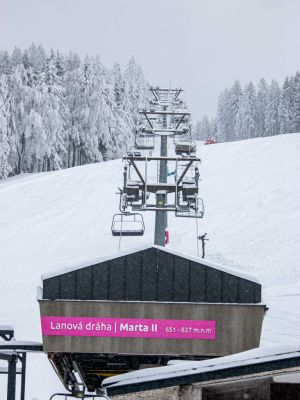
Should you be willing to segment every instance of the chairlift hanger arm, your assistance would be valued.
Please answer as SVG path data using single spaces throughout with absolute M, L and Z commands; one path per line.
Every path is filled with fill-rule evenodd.
M 151 121 L 150 120 L 147 114 L 145 113 L 147 112 L 142 112 L 146 119 L 152 129 L 154 128 Z
M 186 166 L 184 170 L 179 178 L 178 182 L 177 180 L 177 185 L 179 185 L 182 181 L 186 173 L 192 164 L 194 160 L 190 160 L 188 164 Z
M 179 95 L 183 90 L 181 89 L 174 89 L 178 91 L 176 92 L 175 97 L 175 99 L 176 101 Z
M 182 116 L 178 123 L 177 124 L 175 129 L 177 130 L 181 123 L 183 122 L 185 115 L 182 115 Z
M 127 157 L 127 159 L 128 159 L 135 170 L 141 181 L 142 181 L 143 185 L 145 185 L 145 181 L 140 172 L 138 168 L 135 163 L 134 157 Z M 136 159 L 138 160 L 142 157 L 138 157 Z
M 149 89 L 153 95 L 156 101 L 159 101 L 159 97 L 158 97 L 156 92 L 154 88 L 153 87 L 149 87 L 151 88 Z

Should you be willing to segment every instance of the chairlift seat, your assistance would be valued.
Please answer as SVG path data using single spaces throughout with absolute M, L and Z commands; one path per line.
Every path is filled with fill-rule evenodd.
M 117 237 L 124 236 L 128 237 L 129 236 L 141 236 L 145 233 L 144 232 L 143 230 L 137 230 L 135 231 L 131 230 L 125 231 L 127 230 L 114 230 L 113 232 L 112 230 L 112 235 Z
M 195 180 L 189 179 L 190 180 L 187 179 L 182 181 L 182 185 L 195 185 Z
M 114 215 L 111 227 L 111 231 L 113 236 L 143 236 L 145 229 L 144 221 L 142 215 L 138 213 L 131 213 L 125 214 L 120 213 Z
M 186 153 L 188 154 L 195 153 L 196 151 L 196 146 L 194 143 L 190 142 L 185 142 L 179 143 L 181 142 L 177 142 L 175 145 L 175 153 L 178 154 Z

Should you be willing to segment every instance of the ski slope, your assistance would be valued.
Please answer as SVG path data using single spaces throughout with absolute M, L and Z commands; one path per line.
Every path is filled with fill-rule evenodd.
M 201 170 L 201 196 L 204 200 L 206 212 L 203 220 L 199 220 L 199 233 L 207 232 L 210 239 L 206 247 L 206 259 L 251 275 L 259 279 L 263 286 L 263 300 L 269 308 L 263 325 L 262 344 L 300 344 L 300 269 L 297 262 L 300 258 L 300 159 L 299 155 L 300 134 L 290 134 L 207 146 L 198 144 L 198 156 L 202 159 Z M 60 269 L 118 252 L 119 239 L 112 237 L 110 231 L 112 216 L 118 209 L 117 189 L 122 183 L 122 160 L 114 160 L 109 162 L 84 166 L 61 171 L 20 176 L 0 182 L 0 260 L 1 266 L 0 325 L 8 324 L 13 326 L 18 340 L 41 341 L 38 304 L 36 300 L 36 287 L 41 284 L 40 277 L 42 273 L 54 273 Z M 63 389 L 44 355 L 29 356 L 26 399 L 47 399 L 53 391 Z M 196 256 L 196 220 L 175 217 L 169 213 L 170 249 Z M 122 238 L 121 251 L 147 243 L 153 243 L 154 229 L 154 212 L 144 214 L 146 229 L 144 237 Z M 0 399 L 3 397 L 3 375 L 0 381 Z

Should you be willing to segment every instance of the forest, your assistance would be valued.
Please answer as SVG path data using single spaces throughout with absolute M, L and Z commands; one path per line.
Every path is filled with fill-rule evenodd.
M 23 51 L 16 46 L 10 55 L 7 51 L 0 51 L 0 179 L 24 173 L 49 171 L 109 160 L 120 157 L 133 143 L 133 137 L 138 118 L 138 110 L 147 103 L 147 84 L 142 68 L 132 56 L 123 71 L 119 63 L 115 63 L 110 69 L 106 67 L 99 56 L 85 56 L 82 60 L 77 53 L 64 54 L 57 50 L 52 50 L 47 53 L 41 45 L 33 44 Z M 205 140 L 210 137 L 215 137 L 218 142 L 224 142 L 296 132 L 300 132 L 300 74 L 298 70 L 294 75 L 286 78 L 281 86 L 274 79 L 269 85 L 264 78 L 259 81 L 257 89 L 251 81 L 243 89 L 237 79 L 231 87 L 221 92 L 218 98 L 216 116 L 210 119 L 206 115 L 194 125 L 192 130 L 194 139 Z
M 259 82 L 257 89 L 251 81 L 242 89 L 240 82 L 237 79 L 230 88 L 226 88 L 218 97 L 217 112 L 214 118 L 209 119 L 205 114 L 202 119 L 195 124 L 193 132 L 194 139 L 205 140 L 210 137 L 215 137 L 218 142 L 223 142 L 247 139 L 296 132 L 300 132 L 300 73 L 297 71 L 294 76 L 286 77 L 281 87 L 277 81 L 273 80 L 269 85 L 263 77 Z
M 0 178 L 31 172 L 50 171 L 117 158 L 133 141 L 133 133 L 137 120 L 137 112 L 146 102 L 147 84 L 141 67 L 132 56 L 123 71 L 117 62 L 110 69 L 105 66 L 98 55 L 81 58 L 75 53 L 63 54 L 58 51 L 51 50 L 48 54 L 41 45 L 33 44 L 23 51 L 16 47 L 10 54 L 6 51 L 0 51 Z

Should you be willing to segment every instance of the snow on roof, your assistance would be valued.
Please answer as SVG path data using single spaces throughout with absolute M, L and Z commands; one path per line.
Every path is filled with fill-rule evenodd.
M 9 325 L 0 325 L 0 332 L 1 330 L 6 331 L 13 331 L 13 327 Z
M 147 244 L 114 253 L 106 256 L 92 259 L 81 262 L 75 265 L 57 269 L 56 271 L 50 273 L 46 273 L 41 276 L 42 281 L 50 278 L 64 274 L 75 271 L 82 268 L 98 264 L 107 261 L 121 257 L 138 252 L 151 248 L 155 248 L 170 254 L 187 259 L 194 262 L 199 263 L 218 270 L 241 278 L 246 280 L 260 284 L 260 281 L 253 277 L 240 271 L 235 270 L 201 258 L 184 253 L 182 253 L 163 247 L 151 244 Z
M 0 344 L 0 352 L 4 352 L 3 351 L 2 349 L 7 350 L 12 350 L 10 349 L 17 350 L 24 350 L 35 351 L 37 347 L 42 347 L 42 343 L 41 342 L 27 341 L 21 341 L 11 340 L 9 341 L 1 341 Z
M 120 375 L 107 378 L 103 381 L 103 387 L 114 387 L 140 383 L 150 381 L 156 381 L 173 378 L 181 377 L 189 375 L 198 374 L 236 367 L 238 367 L 263 363 L 270 361 L 276 361 L 296 357 L 300 358 L 300 347 L 290 346 L 269 346 L 257 348 L 240 353 L 223 357 L 211 359 L 203 361 L 177 362 L 175 364 L 162 367 L 149 368 Z

